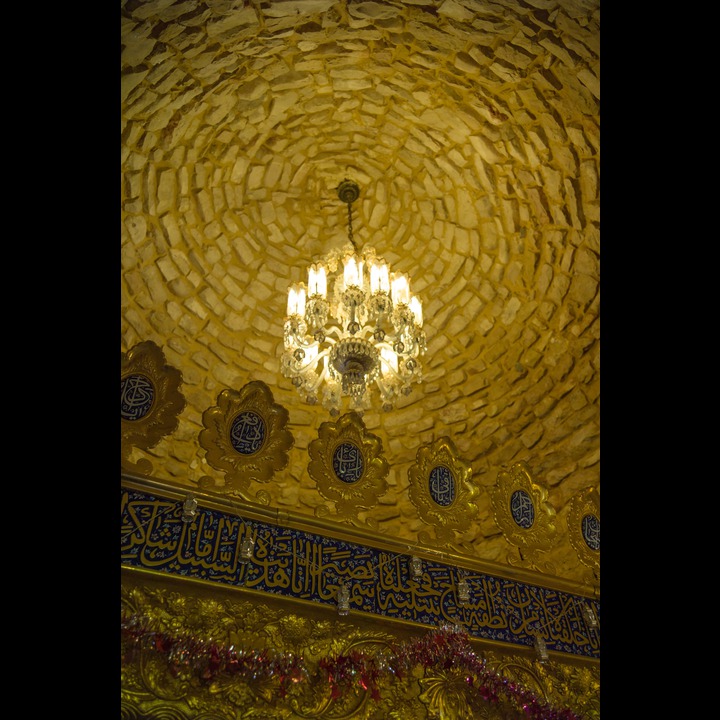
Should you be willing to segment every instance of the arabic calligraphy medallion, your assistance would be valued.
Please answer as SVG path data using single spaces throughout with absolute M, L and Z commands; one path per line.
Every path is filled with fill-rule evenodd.
M 265 423 L 261 416 L 254 412 L 250 411 L 245 411 L 238 414 L 233 421 L 230 432 L 231 444 L 240 454 L 247 455 L 251 455 L 257 452 L 262 446 L 265 436 Z
M 268 482 L 275 472 L 286 467 L 289 460 L 288 450 L 294 445 L 294 439 L 287 427 L 289 413 L 284 407 L 274 402 L 274 398 L 268 386 L 260 381 L 250 381 L 240 391 L 225 389 L 219 393 L 216 406 L 205 410 L 203 417 L 204 430 L 199 435 L 200 446 L 205 449 L 207 462 L 210 467 L 225 472 L 225 481 L 229 488 L 245 497 L 251 481 L 263 483 Z M 261 490 L 254 499 L 266 504 L 266 496 Z
M 598 552 L 600 548 L 600 523 L 598 518 L 593 515 L 586 515 L 582 521 L 582 532 L 583 538 L 590 549 Z
M 527 464 L 523 462 L 517 462 L 507 470 L 499 470 L 495 487 L 490 491 L 495 520 L 507 541 L 512 545 L 521 549 L 521 560 L 513 553 L 508 553 L 508 562 L 515 565 L 520 564 L 546 572 L 552 571 L 550 567 L 542 557 L 542 553 L 548 550 L 552 545 L 556 536 L 555 511 L 548 501 L 546 488 L 534 482 Z
M 442 507 L 448 507 L 455 501 L 455 484 L 453 474 L 449 468 L 444 465 L 438 465 L 431 470 L 429 478 L 429 489 L 431 497 L 436 503 Z
M 357 513 L 377 505 L 378 497 L 387 491 L 387 476 L 390 468 L 382 453 L 382 444 L 379 438 L 368 432 L 360 415 L 355 411 L 342 416 L 335 422 L 325 422 L 320 425 L 318 437 L 308 445 L 310 460 L 308 467 L 309 474 L 317 484 L 318 492 L 327 500 L 335 502 L 334 518 L 346 522 L 362 525 Z M 322 504 L 315 509 L 316 516 L 328 515 L 332 510 Z
M 511 495 L 510 506 L 512 517 L 516 524 L 523 529 L 528 529 L 533 526 L 535 513 L 533 502 L 531 497 L 523 490 L 517 490 Z
M 346 483 L 353 483 L 358 481 L 362 475 L 364 466 L 362 454 L 359 448 L 352 442 L 346 441 L 339 444 L 335 449 L 333 456 L 333 469 L 337 477 L 342 481 Z
M 127 421 L 134 422 L 146 416 L 151 410 L 155 395 L 153 384 L 147 377 L 141 374 L 133 374 L 121 379 L 121 418 Z

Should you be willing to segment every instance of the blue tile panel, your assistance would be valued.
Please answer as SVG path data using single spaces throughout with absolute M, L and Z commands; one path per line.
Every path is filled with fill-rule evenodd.
M 325 604 L 337 607 L 337 589 L 341 583 L 350 583 L 350 610 L 436 627 L 446 623 L 459 623 L 473 636 L 514 645 L 532 646 L 534 630 L 539 629 L 550 650 L 599 659 L 599 629 L 588 629 L 579 602 L 586 601 L 600 618 L 599 603 L 582 597 L 425 559 L 421 578 L 414 581 L 410 567 L 411 555 L 396 554 L 357 544 L 203 508 L 190 523 L 182 522 L 182 500 L 167 499 L 136 490 L 122 489 L 121 561 L 124 565 Z M 239 550 L 242 539 L 249 535 L 254 539 L 253 559 L 244 563 Z M 470 602 L 459 604 L 456 584 L 464 577 L 470 588 Z

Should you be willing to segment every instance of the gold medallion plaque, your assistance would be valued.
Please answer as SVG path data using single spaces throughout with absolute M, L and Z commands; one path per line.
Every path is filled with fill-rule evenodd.
M 126 470 L 147 473 L 152 472 L 152 465 L 148 459 L 141 459 L 134 463 L 129 459 L 133 448 L 147 450 L 153 447 L 164 437 L 177 430 L 180 414 L 185 406 L 185 399 L 179 389 L 182 384 L 182 376 L 179 370 L 167 364 L 162 349 L 151 340 L 136 344 L 129 352 L 121 354 L 121 466 Z
M 289 418 L 288 411 L 282 406 L 275 403 L 272 393 L 266 384 L 260 381 L 248 382 L 240 391 L 226 389 L 219 394 L 216 406 L 208 409 L 203 413 L 204 430 L 199 433 L 199 444 L 205 449 L 207 463 L 217 470 L 225 472 L 225 479 L 229 488 L 245 498 L 251 480 L 262 483 L 268 482 L 275 472 L 286 467 L 289 459 L 288 452 L 294 443 L 294 438 L 286 426 Z M 265 493 L 256 498 L 265 505 Z
M 453 442 L 449 437 L 442 437 L 434 442 L 420 447 L 417 452 L 415 464 L 408 469 L 410 499 L 417 509 L 421 519 L 435 529 L 436 539 L 442 542 L 452 542 L 454 538 L 454 531 L 468 527 L 477 514 L 477 507 L 474 502 L 479 490 L 471 481 L 472 467 L 461 459 Z
M 321 424 L 317 438 L 311 442 L 308 449 L 310 457 L 308 472 L 317 485 L 319 493 L 327 500 L 334 502 L 338 520 L 351 523 L 358 522 L 358 512 L 374 507 L 379 497 L 387 491 L 386 479 L 389 472 L 389 466 L 382 454 L 382 444 L 379 438 L 368 432 L 360 415 L 354 411 L 341 416 L 336 422 L 325 422 Z M 315 510 L 318 516 L 327 515 L 328 511 L 324 505 Z
M 551 571 L 550 566 L 540 560 L 540 554 L 550 548 L 556 535 L 555 518 L 555 510 L 547 501 L 547 490 L 534 482 L 526 462 L 517 462 L 508 470 L 499 471 L 496 485 L 491 492 L 491 499 L 494 511 L 494 518 L 509 543 L 518 548 L 521 564 L 530 566 L 545 572 Z M 510 555 L 507 560 L 512 564 L 518 564 L 514 555 Z
M 581 562 L 593 571 L 594 576 L 599 582 L 600 562 L 600 509 L 599 494 L 595 488 L 588 488 L 571 498 L 567 522 L 570 543 L 576 551 Z

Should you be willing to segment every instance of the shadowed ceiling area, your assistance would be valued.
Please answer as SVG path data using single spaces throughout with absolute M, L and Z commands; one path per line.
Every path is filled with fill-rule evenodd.
M 219 393 L 261 380 L 288 413 L 293 442 L 287 466 L 265 483 L 252 482 L 246 501 L 268 496 L 270 506 L 312 516 L 327 503 L 308 471 L 308 447 L 331 416 L 321 405 L 309 405 L 280 370 L 288 286 L 306 279 L 307 266 L 347 242 L 347 212 L 335 189 L 346 178 L 357 182 L 361 194 L 353 206 L 353 236 L 359 247 L 371 246 L 396 270 L 407 274 L 422 304 L 427 345 L 420 382 L 387 413 L 375 402 L 362 409 L 363 425 L 380 440 L 389 468 L 388 489 L 368 513 L 379 533 L 414 543 L 427 528 L 410 499 L 408 474 L 421 447 L 448 437 L 472 472 L 477 513 L 456 539 L 458 549 L 484 561 L 524 565 L 570 580 L 598 586 L 598 570 L 582 563 L 566 527 L 576 497 L 600 491 L 599 186 L 599 0 L 416 0 L 411 2 L 172 0 L 128 1 L 121 4 L 121 353 L 152 340 L 182 375 L 183 408 L 176 429 L 148 450 L 134 449 L 132 459 L 149 459 L 154 477 L 181 486 L 227 495 L 223 474 L 209 464 L 199 440 L 205 411 L 217 404 Z M 495 516 L 491 495 L 500 475 L 522 462 L 544 492 L 554 528 L 552 543 L 533 564 L 507 539 Z

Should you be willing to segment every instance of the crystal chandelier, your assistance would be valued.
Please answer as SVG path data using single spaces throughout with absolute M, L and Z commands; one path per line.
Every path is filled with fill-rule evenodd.
M 347 205 L 348 223 L 348 244 L 341 250 L 334 250 L 309 267 L 307 285 L 300 283 L 291 285 L 288 292 L 287 315 L 284 324 L 284 351 L 282 357 L 282 371 L 309 404 L 320 402 L 334 415 L 339 414 L 343 398 L 350 398 L 355 408 L 360 409 L 370 406 L 368 396 L 376 387 L 384 410 L 392 409 L 398 397 L 410 394 L 412 382 L 420 382 L 422 368 L 418 358 L 426 351 L 426 340 L 422 325 L 422 307 L 418 298 L 410 293 L 409 280 L 404 274 L 391 272 L 386 262 L 369 247 L 360 251 L 354 241 L 352 229 L 352 204 L 359 196 L 359 186 L 346 178 L 337 188 L 338 198 Z

